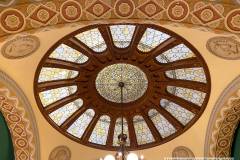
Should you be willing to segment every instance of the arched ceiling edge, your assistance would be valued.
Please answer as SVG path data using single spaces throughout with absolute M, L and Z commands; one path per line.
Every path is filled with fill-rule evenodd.
M 33 160 L 33 159 L 40 160 L 40 143 L 38 129 L 36 120 L 30 103 L 28 99 L 25 94 L 15 81 L 7 74 L 4 71 L 0 70 L 0 94 L 1 98 L 0 102 L 1 106 L 0 105 L 0 110 L 3 114 L 6 120 L 8 126 L 10 130 L 14 145 L 15 157 L 24 156 L 25 158 Z M 15 115 L 20 118 L 19 121 L 13 123 Z M 27 145 L 29 149 L 29 153 L 25 152 L 26 148 L 23 150 L 22 148 L 26 147 Z M 19 147 L 18 143 L 21 144 L 25 144 L 22 142 L 26 142 L 27 140 L 27 144 Z M 29 137 L 26 140 L 21 138 L 24 138 L 25 136 Z M 11 119 L 12 115 L 14 117 Z
M 105 1 L 97 0 L 93 1 L 87 0 L 85 3 L 79 0 L 75 1 L 71 0 L 68 1 L 61 0 L 57 1 L 53 1 L 34 3 L 19 5 L 8 8 L 0 9 L 1 28 L 0 31 L 0 42 L 11 39 L 13 34 L 23 34 L 23 35 L 36 33 L 53 29 L 78 26 L 79 25 L 87 25 L 99 23 L 109 23 L 109 20 L 113 20 L 110 22 L 120 22 L 125 19 L 125 24 L 127 19 L 131 19 L 130 23 L 134 22 L 141 23 L 157 23 L 163 25 L 170 25 L 191 28 L 213 33 L 226 35 L 227 34 L 235 34 L 235 38 L 238 39 L 238 35 L 240 32 L 240 25 L 237 20 L 239 17 L 240 10 L 238 6 L 233 5 L 229 5 L 229 3 L 218 3 L 202 1 L 188 0 L 177 0 L 173 1 L 167 0 L 150 0 L 146 1 L 138 0 L 119 0 L 115 2 L 109 0 Z M 95 3 L 101 4 L 100 10 L 94 10 Z
M 234 136 L 235 130 L 237 126 L 239 119 L 239 110 L 236 108 L 239 108 L 240 90 L 240 75 L 238 75 L 223 91 L 216 102 L 209 119 L 208 126 L 206 132 L 205 142 L 204 153 L 204 157 L 231 157 L 230 152 L 232 140 Z M 230 116 L 233 116 L 237 118 L 233 120 L 233 123 L 229 121 L 228 120 Z M 221 146 L 225 141 L 227 146 Z

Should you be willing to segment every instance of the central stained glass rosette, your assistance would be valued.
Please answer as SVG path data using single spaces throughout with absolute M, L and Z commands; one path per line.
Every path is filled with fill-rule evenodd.
M 123 63 L 120 63 L 112 65 L 106 67 L 102 70 L 99 73 L 96 78 L 95 83 L 98 93 L 106 99 L 112 102 L 119 103 L 120 103 L 121 99 L 121 89 L 119 86 L 119 82 L 123 82 L 124 83 L 123 92 L 123 101 L 124 103 L 128 103 L 136 100 L 142 96 L 146 91 L 148 86 L 148 80 L 146 75 L 142 70 L 135 66 L 128 64 Z

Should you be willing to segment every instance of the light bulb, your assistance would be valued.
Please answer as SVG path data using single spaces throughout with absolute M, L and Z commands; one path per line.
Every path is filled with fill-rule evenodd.
M 115 160 L 115 159 L 112 155 L 108 155 L 103 159 L 106 160 Z
M 142 154 L 141 156 L 141 160 L 143 160 L 144 156 Z
M 119 156 L 122 156 L 122 154 L 123 153 L 119 152 Z
M 101 157 L 100 160 L 103 160 Z
M 127 160 L 138 160 L 138 158 L 136 154 L 132 153 L 130 153 L 127 158 Z

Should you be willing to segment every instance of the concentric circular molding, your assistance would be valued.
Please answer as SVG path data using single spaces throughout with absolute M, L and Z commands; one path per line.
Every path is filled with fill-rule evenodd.
M 136 26 L 129 46 L 125 48 L 117 48 L 114 44 L 109 26 L 117 24 L 106 24 L 102 25 L 93 25 L 82 28 L 62 38 L 50 48 L 40 62 L 35 75 L 34 86 L 34 90 L 36 101 L 41 112 L 48 122 L 63 135 L 81 144 L 95 148 L 107 150 L 118 150 L 118 147 L 113 146 L 116 120 L 121 116 L 121 108 L 119 103 L 109 101 L 100 95 L 96 89 L 95 82 L 97 76 L 105 67 L 120 63 L 123 63 L 135 66 L 144 72 L 148 80 L 148 87 L 145 93 L 139 98 L 132 102 L 124 103 L 124 117 L 127 122 L 130 143 L 129 150 L 135 150 L 153 147 L 167 142 L 177 137 L 189 129 L 198 119 L 202 114 L 206 107 L 209 98 L 211 85 L 209 70 L 204 60 L 198 50 L 182 37 L 167 29 L 155 25 L 145 24 L 125 24 Z M 98 28 L 108 48 L 102 52 L 94 52 L 91 48 L 75 37 L 76 35 L 97 28 Z M 85 63 L 76 63 L 49 57 L 62 43 L 80 52 L 90 58 Z M 150 52 L 143 52 L 138 49 L 138 45 L 145 32 L 148 28 L 159 31 L 169 36 L 166 40 L 155 47 L 150 48 Z M 58 68 L 77 71 L 80 73 L 70 79 L 57 80 L 42 82 L 38 82 L 40 73 L 43 67 Z M 48 105 L 43 105 L 38 93 L 45 91 L 62 87 L 73 86 L 74 84 L 77 88 L 70 88 L 77 91 L 75 93 Z M 67 104 L 80 98 L 83 100 L 83 105 L 78 107 L 78 109 L 62 123 L 57 125 L 48 115 Z M 193 52 L 195 56 L 182 58 L 176 61 L 163 60 L 159 62 L 156 57 L 181 44 Z M 161 103 L 165 100 L 166 104 L 173 103 L 192 113 L 194 117 L 184 124 L 167 110 Z M 68 130 L 76 121 L 80 117 L 89 109 L 93 109 L 88 113 L 92 118 L 89 124 L 79 138 L 72 135 Z M 106 141 L 102 146 L 90 140 L 93 130 L 99 120 L 104 123 L 110 119 L 110 123 L 105 125 L 109 127 L 109 131 L 104 134 Z M 140 143 L 133 125 L 139 122 L 134 119 L 136 115 L 141 122 L 147 123 L 148 132 L 152 134 L 153 142 Z M 201 67 L 206 81 L 195 81 L 191 79 L 176 79 L 177 70 L 188 70 L 193 68 L 194 73 L 200 73 L 194 69 Z M 154 124 L 152 119 L 158 112 L 172 127 L 170 135 L 164 135 Z M 176 92 L 177 88 L 187 88 L 188 95 L 193 89 L 197 93 L 193 96 L 205 94 L 205 97 L 201 100 L 194 99 L 197 102 L 190 102 L 187 97 L 181 98 Z M 143 44 L 140 48 L 147 47 Z

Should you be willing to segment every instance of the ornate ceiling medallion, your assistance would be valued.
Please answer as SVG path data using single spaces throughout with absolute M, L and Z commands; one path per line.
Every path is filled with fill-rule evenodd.
M 106 99 L 113 102 L 120 103 L 121 98 L 120 94 L 119 82 L 123 82 L 125 84 L 123 88 L 123 103 L 128 103 L 136 100 L 142 96 L 146 91 L 148 86 L 148 82 L 147 78 L 145 74 L 142 70 L 135 66 L 128 64 L 121 63 L 112 65 L 105 67 L 102 71 L 101 70 L 97 76 L 95 83 L 98 93 Z
M 79 143 L 95 148 L 107 150 L 118 150 L 117 136 L 119 133 L 119 117 L 121 117 L 120 91 L 118 86 L 119 82 L 124 82 L 123 93 L 123 97 L 124 105 L 123 109 L 124 123 L 123 122 L 124 134 L 128 135 L 129 139 L 128 145 L 130 150 L 144 149 L 165 143 L 179 136 L 191 127 L 198 119 L 204 111 L 208 101 L 210 93 L 210 77 L 207 65 L 198 51 L 187 41 L 175 33 L 159 26 L 144 24 L 139 24 L 131 23 L 125 24 L 121 23 L 121 25 L 113 24 L 100 24 L 88 26 L 71 33 L 54 44 L 41 61 L 37 69 L 34 83 L 35 97 L 40 110 L 43 115 L 50 124 L 61 133 L 67 137 Z
M 222 37 L 218 36 L 220 37 L 216 37 L 210 38 L 207 42 L 207 48 L 209 51 L 210 52 L 216 56 L 217 56 L 224 59 L 231 60 L 236 60 L 240 59 L 240 42 L 239 42 L 234 39 L 226 37 Z

